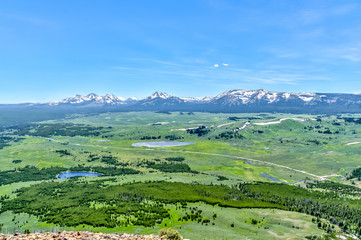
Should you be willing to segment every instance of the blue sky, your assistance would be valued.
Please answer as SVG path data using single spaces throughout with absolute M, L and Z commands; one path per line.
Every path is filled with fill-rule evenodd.
M 0 103 L 41 102 L 94 92 L 101 95 L 109 93 L 124 97 L 144 97 L 158 90 L 180 96 L 213 96 L 225 90 L 240 89 L 260 89 L 296 92 L 308 91 L 317 92 L 361 92 L 361 1 L 305 0 L 300 1 L 280 0 L 183 0 L 179 1 L 159 0 L 117 0 L 87 1 L 59 0 L 51 1 L 1 0 L 0 7 Z

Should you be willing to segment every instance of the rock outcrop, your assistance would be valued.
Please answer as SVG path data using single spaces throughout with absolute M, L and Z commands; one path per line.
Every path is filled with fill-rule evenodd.
M 155 240 L 166 240 L 166 238 L 160 237 L 156 235 L 137 235 L 124 233 L 122 234 L 115 234 L 95 233 L 86 231 L 82 232 L 78 231 L 76 232 L 71 232 L 63 231 L 65 232 L 51 233 L 52 232 L 43 233 L 18 234 L 11 235 L 7 234 L 0 234 L 0 240 L 50 240 L 48 239 L 57 240 L 99 240 Z

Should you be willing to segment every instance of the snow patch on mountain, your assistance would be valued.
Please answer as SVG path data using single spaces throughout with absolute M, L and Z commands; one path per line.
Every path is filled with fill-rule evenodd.
M 315 93 L 300 93 L 295 95 L 299 96 L 297 97 L 300 99 L 306 102 L 309 102 L 315 99 L 316 95 Z
M 214 98 L 212 97 L 206 96 L 208 97 L 178 97 L 185 102 L 191 102 L 195 103 L 200 102 L 208 102 Z

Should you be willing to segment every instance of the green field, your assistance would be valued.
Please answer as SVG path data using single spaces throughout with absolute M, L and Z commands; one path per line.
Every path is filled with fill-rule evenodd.
M 90 229 L 94 231 L 147 233 L 154 233 L 167 226 L 178 230 L 184 237 L 194 239 L 300 239 L 313 235 L 320 236 L 342 231 L 336 234 L 360 234 L 360 221 L 349 214 L 361 210 L 357 188 L 361 183 L 360 178 L 354 170 L 361 167 L 360 157 L 361 151 L 361 124 L 357 121 L 361 115 L 348 115 L 326 116 L 279 114 L 261 114 L 187 113 L 173 112 L 169 114 L 149 112 L 126 112 L 94 115 L 73 115 L 63 119 L 12 126 L 4 129 L 0 136 L 0 187 L 1 207 L 0 224 L 2 232 L 29 229 L 35 231 L 56 229 Z M 196 206 L 202 210 L 203 218 L 211 219 L 210 215 L 214 214 L 218 216 L 213 222 L 199 223 L 195 220 L 178 221 L 179 216 L 183 216 L 187 210 L 169 202 L 170 197 L 158 199 L 157 204 L 163 203 L 171 215 L 152 226 L 118 223 L 112 227 L 81 223 L 74 225 L 59 222 L 21 207 L 4 208 L 11 202 L 21 198 L 20 190 L 35 187 L 39 184 L 67 183 L 78 184 L 96 184 L 100 178 L 107 187 L 126 186 L 130 184 L 156 182 L 198 184 L 205 189 L 209 186 L 221 186 L 227 189 L 245 183 L 261 182 L 260 188 L 251 188 L 248 198 L 252 198 L 253 204 L 231 204 L 223 207 L 225 199 L 210 202 L 202 198 L 184 200 L 188 209 Z M 312 199 L 312 204 L 327 204 L 331 207 L 341 203 L 342 213 L 318 214 L 316 210 L 309 212 L 305 206 L 301 207 L 291 201 L 293 188 L 309 191 L 300 193 L 299 202 L 306 202 Z M 84 171 L 98 172 L 104 175 L 96 178 L 56 179 L 57 175 L 65 171 Z M 172 147 L 135 147 L 131 144 L 149 141 L 169 141 L 192 142 L 191 145 Z M 276 196 L 286 199 L 287 204 L 281 207 L 270 202 Z M 317 183 L 331 180 L 337 183 L 338 190 L 334 187 Z M 154 195 L 141 195 L 150 202 Z M 59 196 L 54 204 L 60 204 L 63 199 Z M 63 208 L 74 212 L 74 205 Z M 266 183 L 274 183 L 276 187 L 272 187 Z M 340 221 L 343 214 L 345 223 Z

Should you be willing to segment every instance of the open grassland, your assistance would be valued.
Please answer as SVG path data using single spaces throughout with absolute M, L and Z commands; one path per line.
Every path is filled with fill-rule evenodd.
M 325 233 L 322 230 L 318 229 L 316 224 L 312 222 L 312 217 L 304 214 L 297 213 L 273 209 L 239 209 L 223 208 L 216 206 L 212 206 L 200 203 L 196 203 L 194 204 L 190 204 L 189 207 L 196 207 L 201 210 L 204 216 L 212 220 L 210 224 L 202 225 L 192 222 L 182 225 L 179 227 L 175 225 L 173 227 L 178 230 L 181 234 L 191 239 L 210 239 L 214 240 L 219 239 L 277 239 L 301 239 L 312 234 L 317 235 L 321 235 Z M 213 220 L 215 214 L 218 216 Z
M 183 150 L 204 153 L 211 153 L 241 157 L 265 161 L 287 166 L 322 176 L 326 175 L 339 174 L 360 166 L 358 159 L 361 149 L 359 144 L 348 145 L 346 144 L 360 141 L 361 125 L 351 122 L 346 122 L 342 119 L 350 116 L 342 116 L 338 119 L 334 116 L 318 116 L 277 114 L 220 114 L 198 113 L 194 115 L 179 115 L 179 113 L 163 114 L 146 112 L 136 113 L 112 113 L 95 116 L 64 120 L 76 124 L 91 124 L 95 126 L 113 126 L 111 137 L 105 138 L 93 139 L 92 144 L 107 147 L 130 147 L 131 143 L 142 141 L 153 141 L 141 137 L 157 137 L 161 136 L 161 140 L 166 140 L 165 136 L 173 135 L 180 141 L 193 141 L 197 143 L 189 146 L 163 149 L 176 151 Z M 203 125 L 210 131 L 204 135 L 190 134 L 184 129 L 195 128 Z M 242 135 L 242 139 L 219 137 L 222 133 L 235 131 Z M 285 120 L 278 124 L 262 125 L 257 125 L 253 123 L 269 123 L 288 118 L 299 119 L 312 119 L 307 121 Z M 107 138 L 110 142 L 95 142 Z M 251 122 L 244 129 L 240 129 L 247 122 Z M 81 145 L 85 140 L 77 139 Z M 230 117 L 238 119 L 235 121 L 229 120 Z M 228 158 L 220 156 L 223 160 Z M 358 114 L 352 117 L 358 118 Z
M 306 236 L 312 235 L 323 235 L 324 231 L 320 230 L 315 223 L 312 223 L 312 217 L 304 214 L 273 209 L 237 209 L 225 208 L 199 203 L 193 203 L 188 205 L 189 208 L 196 208 L 201 211 L 205 217 L 211 219 L 212 223 L 205 224 L 189 221 L 179 222 L 178 217 L 185 215 L 185 210 L 179 208 L 174 205 L 166 205 L 172 214 L 173 218 L 165 220 L 162 224 L 150 229 L 145 227 L 139 226 L 117 227 L 112 229 L 101 227 L 95 227 L 84 225 L 75 228 L 78 230 L 90 230 L 96 232 L 109 232 L 147 234 L 157 234 L 159 230 L 165 227 L 170 227 L 180 232 L 183 237 L 190 239 L 208 239 L 212 240 L 225 239 L 302 239 Z M 32 232 L 38 232 L 42 231 L 46 232 L 68 230 L 75 230 L 71 227 L 62 227 L 52 224 L 42 222 L 36 217 L 26 214 L 15 214 L 10 212 L 0 213 L 0 224 L 3 224 L 3 232 L 8 233 L 14 233 L 14 230 L 23 232 L 26 228 Z M 257 223 L 251 221 L 256 219 Z M 215 213 L 217 217 L 213 219 Z

